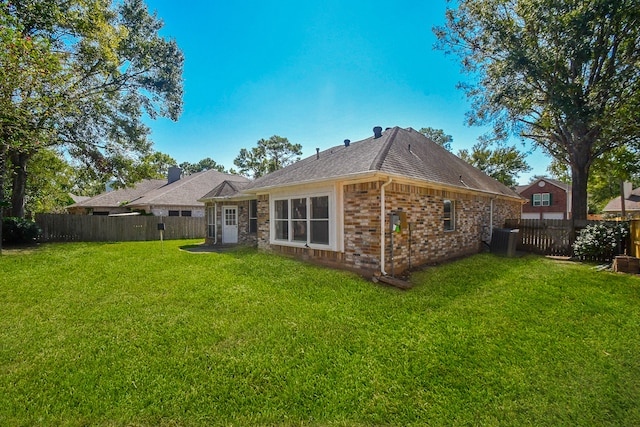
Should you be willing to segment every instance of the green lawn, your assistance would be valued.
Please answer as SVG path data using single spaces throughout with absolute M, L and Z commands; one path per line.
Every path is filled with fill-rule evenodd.
M 484 254 L 414 274 L 414 289 L 403 291 L 377 285 L 350 274 L 307 265 L 293 260 L 246 249 L 223 253 L 188 253 L 177 249 L 187 241 L 134 243 L 46 245 L 31 251 L 4 251 L 0 259 L 0 425 L 110 426 L 301 425 L 311 426 L 428 425 L 508 425 L 519 426 L 600 425 L 623 426 L 640 425 L 640 278 L 597 271 L 585 265 L 562 263 L 531 256 L 511 260 Z

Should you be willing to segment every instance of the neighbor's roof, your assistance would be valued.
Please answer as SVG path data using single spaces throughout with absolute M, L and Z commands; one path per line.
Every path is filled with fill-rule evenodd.
M 370 137 L 364 140 L 334 147 L 302 160 L 292 165 L 259 178 L 246 187 L 245 192 L 255 192 L 266 189 L 347 178 L 365 174 L 380 173 L 461 188 L 486 192 L 517 198 L 522 198 L 511 189 L 460 159 L 439 145 L 413 129 L 404 129 L 396 127 L 386 129 L 379 138 Z
M 204 204 L 198 200 L 213 188 L 219 185 L 226 180 L 232 180 L 240 182 L 248 182 L 248 178 L 222 173 L 214 169 L 188 175 L 169 184 L 166 180 L 146 180 L 142 181 L 131 188 L 126 188 L 103 193 L 88 200 L 71 205 L 70 207 L 83 207 L 87 208 L 124 206 L 133 208 L 151 205 L 158 206 L 200 206 Z
M 520 194 L 525 191 L 525 190 L 537 185 L 540 181 L 544 181 L 561 189 L 567 192 L 571 192 L 571 184 L 565 183 L 561 181 L 551 178 L 543 177 L 537 179 L 530 184 L 524 185 L 516 186 L 515 191 Z
M 183 178 L 149 192 L 129 204 L 130 207 L 152 205 L 191 206 L 198 206 L 203 204 L 198 200 L 213 188 L 229 178 L 240 181 L 248 181 L 248 179 L 243 177 L 226 174 L 215 170 L 208 170 L 183 177 Z
M 78 202 L 67 207 L 69 208 L 77 207 L 86 208 L 118 207 L 137 199 L 143 195 L 166 184 L 167 180 L 160 180 L 154 179 L 152 180 L 144 180 L 131 187 L 124 188 L 106 192 L 98 195 Z
M 629 197 L 625 199 L 625 211 L 640 211 L 640 187 L 633 190 L 632 191 Z M 613 199 L 607 204 L 603 210 L 603 212 L 621 212 L 622 208 L 621 203 L 621 196 Z

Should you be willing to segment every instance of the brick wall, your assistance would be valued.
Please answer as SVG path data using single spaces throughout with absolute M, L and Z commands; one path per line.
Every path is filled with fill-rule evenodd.
M 394 210 L 405 212 L 407 221 L 412 226 L 402 228 L 400 233 L 394 233 L 393 255 L 394 273 L 398 274 L 407 268 L 446 260 L 480 252 L 482 239 L 488 242 L 491 205 L 491 197 L 482 195 L 472 195 L 410 185 L 392 183 L 385 188 L 385 271 L 391 274 L 391 234 L 389 230 L 389 214 Z M 376 181 L 343 186 L 344 221 L 344 253 L 300 248 L 269 244 L 269 196 L 260 196 L 258 200 L 258 247 L 331 264 L 338 264 L 344 268 L 353 269 L 365 274 L 372 274 L 380 270 L 381 187 L 384 181 Z M 493 225 L 497 228 L 503 227 L 506 219 L 520 216 L 520 203 L 516 201 L 495 199 L 493 211 Z M 444 231 L 444 199 L 453 200 L 455 207 L 455 231 Z
M 392 183 L 385 188 L 385 270 L 389 273 L 393 261 L 394 272 L 398 273 L 408 268 L 476 253 L 480 250 L 482 238 L 488 242 L 491 206 L 491 200 L 489 196 L 458 193 L 417 186 Z M 345 262 L 363 270 L 376 270 L 380 268 L 380 197 L 382 181 L 344 186 L 345 234 Z M 494 199 L 493 220 L 494 227 L 502 227 L 507 218 L 518 217 L 520 210 L 520 203 L 513 201 Z M 406 213 L 407 226 L 401 228 L 401 232 L 393 234 L 393 260 L 391 256 L 390 212 L 395 210 Z M 451 231 L 444 231 L 444 199 L 453 200 L 455 208 L 455 229 Z

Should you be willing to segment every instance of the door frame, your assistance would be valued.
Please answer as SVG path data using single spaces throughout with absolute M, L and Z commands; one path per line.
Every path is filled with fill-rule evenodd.
M 238 205 L 226 205 L 222 206 L 222 210 L 221 214 L 222 218 L 222 243 L 234 244 L 238 243 L 238 226 L 239 222 L 238 213 Z M 226 216 L 228 210 L 234 210 L 235 225 L 227 225 Z M 227 232 L 231 229 L 235 229 L 235 233 L 233 239 L 227 239 Z

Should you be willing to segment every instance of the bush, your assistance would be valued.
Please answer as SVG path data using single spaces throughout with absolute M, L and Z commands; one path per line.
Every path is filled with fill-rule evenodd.
M 623 252 L 626 245 L 626 239 L 629 234 L 629 224 L 626 222 L 598 222 L 600 223 L 590 224 L 582 230 L 581 230 L 574 243 L 573 248 L 575 256 L 585 258 L 612 259 L 616 255 Z
M 38 224 L 33 221 L 26 219 L 14 217 L 7 217 L 2 219 L 2 243 L 10 245 L 33 243 L 39 237 L 42 231 L 38 225 Z

